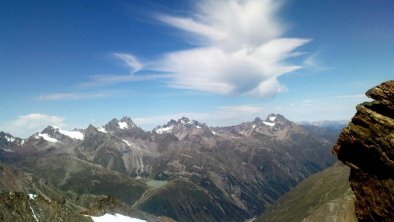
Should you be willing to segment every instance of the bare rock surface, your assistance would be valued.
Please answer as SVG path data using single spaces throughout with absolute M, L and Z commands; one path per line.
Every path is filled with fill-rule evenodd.
M 333 152 L 342 162 L 351 167 L 351 171 L 349 179 L 352 189 L 356 197 L 355 210 L 359 221 L 394 221 L 394 117 L 394 81 L 387 81 L 369 90 L 366 95 L 374 100 L 357 106 L 357 112 L 350 123 L 342 132 L 337 143 L 334 147 Z

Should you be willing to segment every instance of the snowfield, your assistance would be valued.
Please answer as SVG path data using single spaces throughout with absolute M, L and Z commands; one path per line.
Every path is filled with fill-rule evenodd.
M 91 216 L 92 220 L 95 222 L 147 222 L 147 221 L 139 219 L 126 216 L 119 214 L 111 215 L 113 214 L 105 214 L 105 215 L 98 217 Z
M 81 140 L 83 140 L 84 136 L 83 133 L 82 133 L 78 131 L 71 131 L 63 130 L 59 128 L 58 129 L 59 133 L 60 133 L 74 139 Z

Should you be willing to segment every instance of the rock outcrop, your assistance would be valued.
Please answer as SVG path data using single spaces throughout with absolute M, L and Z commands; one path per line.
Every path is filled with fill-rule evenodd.
M 357 106 L 357 112 L 350 123 L 342 132 L 337 143 L 334 147 L 333 152 L 342 162 L 351 167 L 351 171 L 349 179 L 352 189 L 356 197 L 355 211 L 359 221 L 394 221 L 394 81 L 388 81 L 369 90 L 366 95 L 374 100 Z

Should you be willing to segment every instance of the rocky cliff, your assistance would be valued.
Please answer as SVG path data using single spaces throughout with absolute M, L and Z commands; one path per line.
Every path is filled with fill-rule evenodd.
M 366 95 L 374 100 L 357 106 L 357 112 L 348 126 L 344 129 L 339 138 L 337 143 L 334 147 L 333 152 L 342 162 L 351 167 L 351 171 L 349 179 L 351 187 L 356 197 L 355 210 L 359 221 L 394 221 L 394 81 L 388 81 L 369 90 Z

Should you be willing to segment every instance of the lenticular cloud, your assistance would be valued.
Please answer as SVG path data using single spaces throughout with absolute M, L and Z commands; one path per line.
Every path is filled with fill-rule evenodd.
M 157 62 L 154 68 L 158 71 L 168 73 L 170 77 L 169 85 L 172 87 L 202 91 L 221 94 L 249 94 L 264 97 L 273 95 L 284 91 L 285 87 L 280 84 L 277 78 L 281 75 L 302 68 L 296 65 L 287 65 L 282 62 L 286 59 L 296 55 L 295 49 L 309 41 L 307 39 L 293 38 L 284 38 L 283 33 L 285 28 L 275 16 L 280 6 L 278 1 L 268 0 L 227 0 L 211 1 L 207 0 L 198 5 L 193 15 L 189 17 L 179 17 L 167 15 L 156 16 L 162 22 L 189 34 L 188 36 L 196 42 L 197 47 L 185 50 L 166 53 L 161 60 Z

